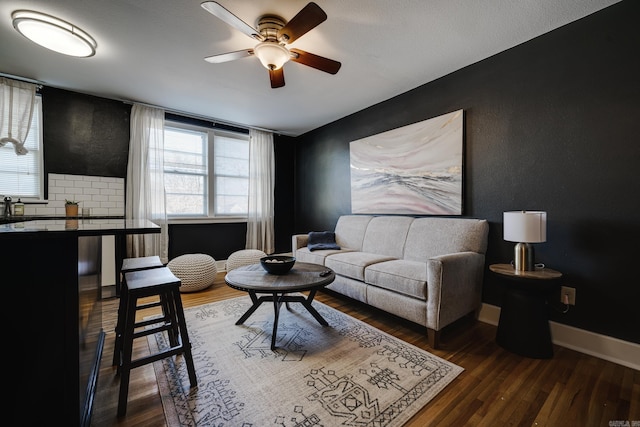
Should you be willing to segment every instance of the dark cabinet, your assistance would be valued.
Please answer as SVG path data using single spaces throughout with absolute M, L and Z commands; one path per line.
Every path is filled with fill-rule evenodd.
M 147 221 L 122 220 L 103 220 L 80 221 L 72 227 L 64 221 L 37 221 L 0 225 L 0 274 L 2 278 L 2 300 L 1 320 L 6 332 L 2 356 L 10 381 L 5 382 L 5 425 L 36 426 L 59 424 L 69 426 L 89 426 L 104 339 L 100 290 L 101 282 L 101 240 L 103 235 L 115 235 L 121 237 L 130 234 L 159 232 L 159 227 Z

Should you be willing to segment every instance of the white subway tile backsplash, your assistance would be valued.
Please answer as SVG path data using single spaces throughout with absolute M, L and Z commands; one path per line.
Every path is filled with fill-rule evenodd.
M 94 188 L 99 188 L 104 189 L 109 188 L 109 184 L 104 182 L 95 182 L 95 181 L 91 183 L 91 186 Z
M 80 201 L 80 207 L 91 208 L 91 216 L 124 216 L 125 197 L 124 178 L 77 175 L 59 174 L 49 173 L 48 178 L 48 205 L 25 205 L 25 215 L 46 215 L 65 216 L 65 199 Z
M 55 209 L 51 207 L 44 207 L 25 205 L 25 215 L 55 215 L 56 213 Z M 29 212 L 30 208 L 34 210 L 34 212 Z
M 92 186 L 92 182 L 86 181 L 75 181 L 73 187 L 77 189 L 78 188 L 91 188 Z

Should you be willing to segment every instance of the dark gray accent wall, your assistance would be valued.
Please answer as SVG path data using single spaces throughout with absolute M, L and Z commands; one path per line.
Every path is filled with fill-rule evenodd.
M 43 105 L 43 144 L 45 172 L 50 173 L 115 177 L 126 177 L 129 141 L 129 122 L 131 106 L 121 102 L 44 86 L 41 92 Z
M 168 230 L 169 238 L 169 247 L 168 252 L 169 260 L 184 254 L 197 253 L 201 253 L 209 255 L 218 260 L 226 260 L 231 253 L 245 248 L 246 232 L 247 227 L 245 222 L 237 223 L 186 224 L 174 224 L 170 225 Z
M 547 242 L 535 245 L 537 261 L 564 273 L 564 284 L 577 288 L 577 305 L 562 315 L 556 308 L 559 294 L 553 298 L 550 314 L 553 321 L 640 344 L 640 332 L 637 313 L 640 300 L 640 282 L 635 271 L 640 237 L 640 136 L 640 27 L 636 19 L 640 16 L 640 1 L 626 0 L 585 18 L 408 92 L 303 135 L 297 138 L 295 205 L 295 232 L 332 229 L 338 217 L 351 211 L 350 199 L 349 142 L 364 137 L 460 109 L 465 111 L 464 216 L 489 219 L 490 231 L 487 264 L 511 262 L 513 244 L 502 240 L 502 212 L 512 210 L 545 210 L 548 214 Z M 483 302 L 500 306 L 504 284 L 486 269 Z

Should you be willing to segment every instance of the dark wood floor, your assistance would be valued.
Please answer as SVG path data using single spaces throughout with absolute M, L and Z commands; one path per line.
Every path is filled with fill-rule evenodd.
M 462 367 L 466 370 L 441 392 L 411 420 L 404 426 L 411 427 L 441 426 L 610 426 L 622 422 L 631 427 L 640 425 L 640 372 L 620 365 L 557 346 L 553 359 L 545 360 L 524 358 L 504 350 L 495 343 L 496 327 L 467 319 L 445 330 L 442 335 L 442 349 L 434 350 L 429 348 L 425 329 L 338 295 L 321 291 L 316 299 Z M 111 364 L 117 299 L 107 299 L 103 305 L 103 324 L 107 334 L 97 388 L 91 426 L 166 426 L 153 368 L 150 364 L 134 369 L 131 376 L 127 415 L 121 419 L 116 418 L 118 387 L 118 380 Z M 205 291 L 182 294 L 183 304 L 188 307 L 239 296 L 244 294 L 226 286 L 221 272 L 214 285 Z M 145 340 L 137 340 L 135 351 L 138 356 L 148 351 Z

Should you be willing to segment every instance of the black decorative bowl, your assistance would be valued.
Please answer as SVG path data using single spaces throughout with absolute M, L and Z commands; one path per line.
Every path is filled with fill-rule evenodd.
M 261 266 L 270 274 L 282 275 L 288 273 L 294 265 L 296 260 L 295 257 L 289 256 L 267 256 L 260 259 Z

